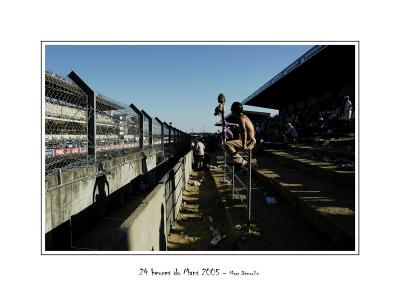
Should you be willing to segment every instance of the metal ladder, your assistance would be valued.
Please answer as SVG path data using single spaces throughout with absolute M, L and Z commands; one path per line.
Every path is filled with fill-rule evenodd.
M 247 154 L 247 162 L 246 166 L 241 168 L 241 170 L 245 170 L 247 174 L 246 183 L 241 180 L 235 171 L 235 166 L 233 165 L 231 166 L 227 164 L 226 159 L 226 151 L 224 154 L 224 177 L 223 182 L 224 180 L 225 184 L 228 177 L 228 175 L 231 176 L 231 194 L 232 200 L 236 194 L 241 202 L 245 206 L 247 214 L 247 228 L 250 232 L 251 215 L 252 201 L 252 183 L 251 178 L 252 172 L 251 167 L 252 151 L 248 149 Z M 246 191 L 246 199 L 247 200 L 243 201 L 240 194 L 238 190 L 242 189 Z

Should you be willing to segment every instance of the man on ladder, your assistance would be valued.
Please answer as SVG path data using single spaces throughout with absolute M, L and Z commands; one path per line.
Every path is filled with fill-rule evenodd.
M 226 141 L 225 144 L 225 148 L 232 157 L 235 164 L 236 165 L 244 167 L 248 162 L 236 151 L 239 149 L 246 151 L 253 149 L 256 143 L 254 126 L 250 119 L 243 113 L 243 105 L 239 102 L 234 102 L 231 107 L 231 111 L 234 117 L 238 120 L 239 126 L 240 135 L 240 139 L 236 140 Z
M 251 194 L 252 190 L 251 179 L 251 152 L 256 143 L 254 126 L 250 119 L 243 113 L 243 105 L 239 102 L 234 102 L 231 107 L 231 111 L 233 115 L 239 123 L 239 129 L 240 139 L 227 141 L 226 138 L 226 125 L 224 113 L 225 96 L 221 93 L 218 97 L 219 106 L 215 110 L 214 116 L 221 114 L 221 119 L 223 131 L 223 146 L 225 151 L 224 154 L 224 176 L 223 181 L 225 184 L 226 170 L 226 152 L 230 153 L 235 164 L 241 167 L 245 167 L 247 163 L 247 184 L 243 186 L 246 188 L 247 210 L 247 228 L 250 233 L 250 229 L 252 212 Z M 234 166 L 232 168 L 232 196 L 234 195 L 235 189 L 234 185 L 236 176 Z M 244 160 L 242 156 L 237 151 L 237 149 L 244 150 L 248 156 L 248 161 Z

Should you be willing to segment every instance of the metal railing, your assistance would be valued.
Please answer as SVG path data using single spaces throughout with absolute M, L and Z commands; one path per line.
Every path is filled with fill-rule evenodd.
M 73 70 L 67 77 L 48 72 L 45 73 L 45 91 L 44 95 L 45 113 L 45 174 L 49 175 L 64 170 L 77 167 L 83 167 L 94 164 L 97 162 L 134 152 L 152 148 L 162 149 L 176 145 L 190 145 L 190 136 L 184 133 L 179 133 L 179 141 L 172 139 L 171 130 L 177 130 L 158 119 L 154 120 L 143 110 L 139 110 L 134 104 L 128 105 L 114 101 L 104 95 L 94 92 Z

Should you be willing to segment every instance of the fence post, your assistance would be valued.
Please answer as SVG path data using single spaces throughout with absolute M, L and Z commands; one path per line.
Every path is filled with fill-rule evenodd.
M 171 142 L 172 131 L 172 127 L 173 126 L 169 125 L 169 141 L 168 141 L 170 145 L 172 141 Z
M 139 146 L 140 150 L 143 150 L 143 114 L 134 104 L 130 104 L 130 106 L 134 111 L 134 112 L 138 114 L 139 118 Z
M 142 111 L 141 111 L 146 118 L 148 119 L 149 123 L 149 145 L 152 149 L 153 145 L 152 126 L 152 117 L 150 116 L 142 109 Z
M 88 120 L 88 145 L 87 150 L 88 156 L 92 157 L 96 163 L 96 95 L 94 91 L 72 70 L 68 75 L 69 78 L 87 95 L 88 99 L 88 112 L 87 116 Z
M 177 146 L 176 139 L 176 132 L 177 132 L 176 128 L 172 127 L 173 133 L 173 140 L 175 150 Z

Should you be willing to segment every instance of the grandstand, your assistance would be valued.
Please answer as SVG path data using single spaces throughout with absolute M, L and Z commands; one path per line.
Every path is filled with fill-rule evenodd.
M 293 123 L 299 134 L 299 143 L 317 145 L 349 145 L 354 148 L 355 113 L 355 45 L 321 45 L 314 47 L 278 74 L 243 101 L 243 104 L 248 105 L 279 110 L 279 115 L 264 121 L 264 138 L 271 142 L 282 142 L 287 123 Z M 343 99 L 346 95 L 350 98 L 353 110 L 351 120 L 343 120 Z
M 295 206 L 304 217 L 321 231 L 331 237 L 336 244 L 346 248 L 354 248 L 355 232 L 355 170 L 356 166 L 355 151 L 355 115 L 357 113 L 356 88 L 356 47 L 352 45 L 317 45 L 311 49 L 244 100 L 242 104 L 279 110 L 279 115 L 264 120 L 260 137 L 264 140 L 262 154 L 257 156 L 256 174 Z M 289 123 L 296 127 L 299 137 L 292 142 L 287 141 L 285 135 Z M 353 110 L 351 118 L 344 116 L 344 96 L 350 99 Z

